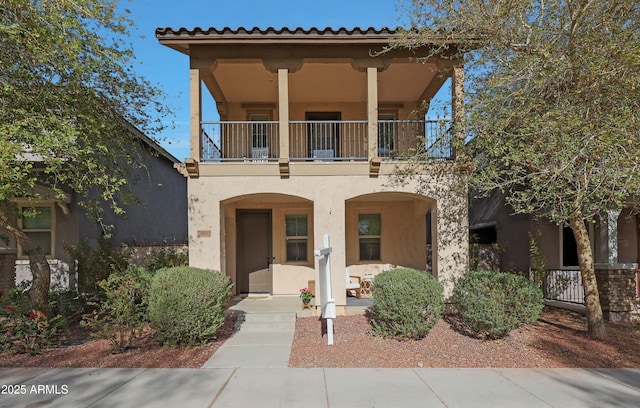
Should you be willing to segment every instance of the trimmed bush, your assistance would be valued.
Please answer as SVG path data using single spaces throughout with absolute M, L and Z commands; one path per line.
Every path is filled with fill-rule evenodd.
M 373 300 L 371 323 L 374 332 L 384 337 L 391 337 L 404 340 L 424 338 L 440 319 L 444 310 L 443 286 L 431 275 L 426 272 L 407 268 L 399 268 L 387 271 L 376 276 L 372 286 Z
M 145 259 L 145 265 L 147 269 L 154 272 L 160 269 L 182 266 L 188 266 L 188 254 L 186 251 L 182 251 L 172 247 L 168 248 L 161 248 L 152 250 L 150 254 Z
M 453 292 L 460 311 L 462 322 L 475 336 L 493 339 L 504 337 L 512 330 L 524 324 L 528 324 L 537 320 L 543 307 L 543 296 L 541 291 L 537 286 L 521 276 L 502 272 L 478 271 L 470 271 L 457 282 Z
M 149 318 L 157 340 L 164 345 L 174 346 L 203 344 L 215 337 L 218 330 L 225 321 L 224 311 L 232 284 L 229 278 L 219 272 L 189 267 L 175 267 L 159 270 L 152 280 L 149 301 Z

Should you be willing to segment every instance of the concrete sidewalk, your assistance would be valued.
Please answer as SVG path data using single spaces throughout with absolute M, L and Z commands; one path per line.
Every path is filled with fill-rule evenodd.
M 194 407 L 329 407 L 333 408 L 382 407 L 597 407 L 632 407 L 640 405 L 640 370 L 634 369 L 343 369 L 246 368 L 228 369 L 60 369 L 19 368 L 15 369 L 0 369 L 0 407 Z

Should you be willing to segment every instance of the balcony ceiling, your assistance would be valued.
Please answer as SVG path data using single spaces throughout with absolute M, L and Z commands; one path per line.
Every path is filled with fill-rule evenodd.
M 229 103 L 247 103 L 278 104 L 278 82 L 275 70 L 279 68 L 290 68 L 288 79 L 290 103 L 361 103 L 367 100 L 367 76 L 363 69 L 374 66 L 380 68 L 378 79 L 378 103 L 417 105 L 433 97 L 444 81 L 443 76 L 438 74 L 438 68 L 449 71 L 444 75 L 450 75 L 451 66 L 461 62 L 449 58 L 456 58 L 456 42 L 450 41 L 448 55 L 441 59 L 429 56 L 432 45 L 447 38 L 434 38 L 434 44 L 426 42 L 421 47 L 409 49 L 399 48 L 388 50 L 379 56 L 371 55 L 383 50 L 398 35 L 399 29 L 379 28 L 327 28 L 323 29 L 281 28 L 213 28 L 175 29 L 168 27 L 156 29 L 156 36 L 160 43 L 189 56 L 191 69 L 200 69 L 201 78 L 221 109 L 226 110 Z M 422 64 L 411 61 L 416 58 L 429 58 L 429 63 Z
M 367 73 L 354 70 L 349 59 L 344 61 L 310 62 L 305 61 L 299 70 L 289 74 L 289 95 L 290 103 L 305 102 L 361 102 L 367 99 Z M 244 62 L 219 60 L 213 74 L 227 102 L 278 103 L 278 83 L 277 74 L 268 71 L 261 61 Z M 416 102 L 437 74 L 437 66 L 432 63 L 423 64 L 414 62 L 403 61 L 393 63 L 378 75 L 378 98 L 380 102 Z

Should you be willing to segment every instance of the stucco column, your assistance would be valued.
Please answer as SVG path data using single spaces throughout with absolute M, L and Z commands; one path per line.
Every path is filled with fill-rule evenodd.
M 221 242 L 224 232 L 222 228 L 224 221 L 224 214 L 221 214 L 220 199 L 216 189 L 210 188 L 210 181 L 200 178 L 188 178 L 188 192 L 189 206 L 188 210 L 189 248 L 189 266 L 224 271 L 222 263 L 223 249 Z
M 455 158 L 456 156 L 456 145 L 463 145 L 465 140 L 464 127 L 465 112 L 464 105 L 464 69 L 462 65 L 454 66 L 451 78 L 452 120 L 452 141 L 453 143 L 452 152 Z
M 202 110 L 202 97 L 201 99 L 202 90 L 200 70 L 197 68 L 191 68 L 190 72 L 190 156 L 200 162 L 201 157 L 202 147 L 201 132 Z
M 609 265 L 614 265 L 618 263 L 618 236 L 617 223 L 620 212 L 619 210 L 611 210 L 601 217 L 600 234 L 600 238 L 599 240 L 600 244 L 599 253 L 601 262 L 603 262 Z
M 367 112 L 368 130 L 367 134 L 368 146 L 368 161 L 378 156 L 378 86 L 377 81 L 378 75 L 378 69 L 375 67 L 367 67 Z
M 280 68 L 278 71 L 278 102 L 279 124 L 279 158 L 289 159 L 289 102 L 288 79 L 288 69 L 284 68 Z
M 325 189 L 318 189 L 315 194 L 314 201 L 314 249 L 321 249 L 323 241 L 324 234 L 329 234 L 333 250 L 330 256 L 331 261 L 332 285 L 332 296 L 336 300 L 336 304 L 339 308 L 346 305 L 346 279 L 345 274 L 346 262 L 345 219 L 345 199 L 343 191 L 333 191 Z M 316 288 L 318 288 L 319 276 L 319 265 L 318 258 L 315 259 L 316 277 Z M 315 304 L 319 304 L 319 299 L 317 299 Z
M 453 173 L 448 180 L 443 180 L 446 184 L 440 184 L 439 188 L 448 193 L 439 195 L 436 206 L 436 219 L 435 223 L 437 230 L 434 245 L 436 249 L 434 256 L 434 270 L 439 282 L 443 285 L 445 300 L 450 301 L 456 281 L 465 274 L 469 266 L 468 260 L 469 248 L 468 219 L 468 205 L 466 188 L 458 187 L 464 182 Z

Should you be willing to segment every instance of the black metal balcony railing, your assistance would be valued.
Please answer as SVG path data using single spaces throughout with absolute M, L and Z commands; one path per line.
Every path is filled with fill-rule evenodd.
M 290 138 L 290 156 L 291 160 L 333 161 L 338 160 L 367 160 L 367 121 L 291 121 L 289 126 Z
M 584 288 L 582 282 L 581 274 L 580 270 L 546 270 L 545 277 L 542 286 L 544 298 L 550 300 L 554 300 L 572 303 L 584 304 Z
M 289 121 L 289 158 L 294 161 L 366 161 L 368 157 L 368 121 Z M 202 161 L 240 161 L 261 162 L 274 161 L 279 158 L 279 138 L 277 121 L 202 122 Z M 401 160 L 417 156 L 422 159 L 448 160 L 453 157 L 450 121 L 380 120 L 378 124 L 378 156 L 386 160 Z
M 242 161 L 263 162 L 277 160 L 279 156 L 278 122 L 274 121 L 225 121 L 221 122 L 201 122 L 202 136 L 202 161 Z

